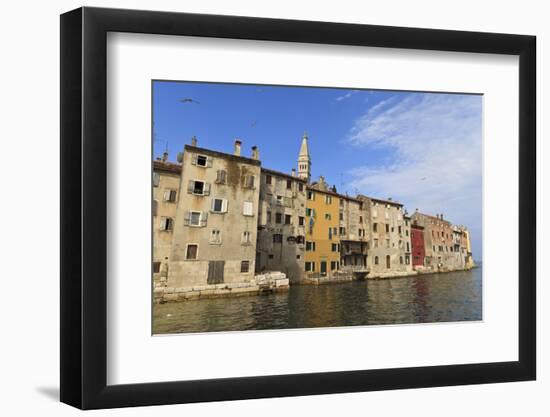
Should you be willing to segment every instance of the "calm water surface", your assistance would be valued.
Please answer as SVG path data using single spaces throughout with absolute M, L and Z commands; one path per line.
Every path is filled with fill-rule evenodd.
M 154 334 L 175 333 L 300 328 L 369 325 L 482 320 L 482 268 L 476 270 L 391 279 L 315 286 L 311 285 L 292 286 L 288 292 L 269 295 L 211 299 L 155 305 L 153 311 Z

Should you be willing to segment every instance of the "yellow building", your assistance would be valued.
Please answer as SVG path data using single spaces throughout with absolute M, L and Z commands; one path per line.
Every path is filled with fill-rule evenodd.
M 305 218 L 306 224 L 306 240 L 305 267 L 306 275 L 310 277 L 330 276 L 339 269 L 340 265 L 339 215 L 340 199 L 336 193 L 328 190 L 324 190 L 324 181 L 322 177 L 319 184 L 315 183 L 307 187 L 306 214 Z

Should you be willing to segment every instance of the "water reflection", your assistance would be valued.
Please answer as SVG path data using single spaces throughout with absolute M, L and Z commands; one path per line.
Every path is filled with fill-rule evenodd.
M 312 286 L 293 286 L 288 292 L 263 296 L 253 296 L 215 299 L 154 305 L 154 334 L 171 333 L 276 329 L 415 323 L 482 320 L 481 267 L 470 271 L 456 272 L 386 280 L 375 280 L 334 285 Z

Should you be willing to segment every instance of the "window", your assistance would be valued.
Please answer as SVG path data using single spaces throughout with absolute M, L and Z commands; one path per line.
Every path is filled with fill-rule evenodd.
M 388 239 L 386 239 L 386 247 L 389 248 L 390 248 L 390 240 Z
M 276 243 L 282 243 L 283 241 L 283 235 L 281 234 L 274 234 L 273 237 L 273 242 Z
M 409 234 L 409 231 L 407 230 L 406 229 L 405 234 L 408 238 Z
M 197 259 L 198 247 L 198 245 L 194 244 L 188 244 L 187 246 L 186 255 L 186 259 L 189 260 Z
M 276 199 L 278 205 L 282 205 L 283 203 L 283 197 L 279 195 L 278 196 L 277 194 Z
M 290 225 L 291 223 L 292 218 L 291 215 L 287 215 L 289 214 L 285 215 L 285 225 Z
M 243 215 L 248 216 L 253 216 L 253 203 L 251 202 L 245 202 L 247 201 L 243 202 Z
M 272 184 L 272 176 L 270 175 L 266 175 L 265 180 L 266 184 Z
M 433 250 L 435 253 L 436 249 L 435 244 L 433 247 Z
M 374 239 L 374 248 L 378 248 L 378 239 Z
M 303 216 L 299 216 L 299 226 L 304 226 L 304 218 Z
M 160 271 L 161 262 L 153 262 L 153 273 L 159 273 Z
M 336 236 L 337 236 L 338 232 L 337 234 L 338 230 L 337 227 L 333 227 L 333 235 Z
M 305 271 L 308 272 L 315 272 L 315 262 L 305 262 Z
M 299 183 L 298 186 L 299 191 L 302 192 L 303 192 L 303 184 L 301 183 Z
M 405 264 L 408 265 L 410 264 L 410 257 L 411 256 L 407 255 L 405 257 Z
M 209 243 L 212 244 L 221 244 L 221 231 L 217 229 L 214 229 L 211 231 Z
M 376 208 L 373 208 L 372 212 L 372 216 L 373 218 L 377 218 L 377 213 L 378 213 Z
M 243 231 L 242 234 L 241 243 L 244 245 L 249 245 L 251 242 L 251 232 L 249 231 Z
M 339 252 L 339 244 L 333 243 L 332 243 L 331 247 L 331 251 L 334 252 Z
M 306 242 L 306 251 L 315 251 L 315 242 L 307 241 Z
M 360 214 L 359 218 L 359 222 L 362 223 L 363 223 L 363 218 Z
M 331 214 L 327 213 L 325 215 L 325 219 L 327 220 L 331 220 Z
M 385 224 L 385 229 L 386 233 L 389 233 L 389 224 Z
M 297 236 L 296 239 L 296 243 L 300 244 L 304 244 L 305 240 L 305 237 L 303 236 Z
M 398 226 L 398 233 L 401 234 L 402 234 L 402 226 Z
M 296 259 L 299 260 L 301 259 L 301 255 L 299 253 L 297 256 L 296 254 Z
M 266 221 L 267 223 L 271 223 L 272 219 L 271 217 L 272 215 L 271 211 L 267 211 L 267 214 L 266 212 L 267 217 Z
M 306 208 L 306 216 L 311 216 L 312 214 L 312 209 L 310 208 Z
M 189 226 L 202 227 L 206 226 L 207 222 L 208 213 L 207 212 L 195 211 L 187 211 L 185 216 L 184 219 L 184 225 Z
M 398 247 L 401 248 L 402 248 L 403 244 L 403 242 L 404 241 L 400 240 L 398 242 Z
M 400 264 L 403 264 L 403 256 L 400 256 L 399 261 L 400 259 Z
M 315 198 L 315 193 L 312 191 L 308 191 L 307 194 L 307 199 L 310 200 L 314 200 Z
M 242 260 L 244 261 L 241 261 L 241 273 L 248 273 L 249 271 L 249 267 L 250 261 L 246 260 Z
M 274 257 L 274 255 L 273 254 L 269 254 L 268 257 L 269 259 L 273 259 Z
M 346 230 L 345 227 L 340 227 L 339 229 L 339 233 L 340 235 L 344 235 L 346 234 Z
M 277 224 L 281 224 L 282 222 L 282 213 L 276 213 L 275 218 L 275 223 Z
M 340 212 L 339 215 L 339 220 L 342 221 L 344 220 L 343 212 Z
M 153 175 L 153 187 L 158 187 L 160 182 L 160 174 L 156 172 L 154 172 Z
M 175 202 L 177 193 L 175 190 L 171 190 L 167 189 L 164 193 L 164 201 L 171 202 Z
M 332 202 L 332 196 L 328 195 L 325 195 L 325 203 L 327 204 L 331 204 Z
M 157 216 L 158 208 L 158 202 L 157 200 L 153 200 L 152 208 L 152 212 L 153 216 Z
M 296 238 L 293 236 L 288 236 L 287 238 L 287 242 L 291 244 L 294 244 L 296 242 Z
M 378 232 L 378 225 L 377 223 L 373 223 L 373 232 L 376 233 Z
M 337 262 L 335 261 L 331 261 L 330 265 L 331 271 L 338 269 L 337 266 Z
M 212 200 L 211 207 L 211 211 L 215 213 L 223 213 L 227 212 L 227 199 L 215 198 L 213 199 Z
M 292 189 L 292 180 L 287 180 L 286 183 L 286 188 L 288 189 Z
M 374 261 L 375 265 L 378 265 L 379 263 L 379 257 L 377 256 L 375 256 Z
M 410 245 L 408 241 L 406 244 L 406 251 L 409 252 L 410 252 Z
M 196 165 L 206 167 L 207 165 L 208 157 L 203 155 L 198 155 L 197 154 Z
M 364 237 L 365 235 L 365 230 L 363 229 L 358 229 L 359 238 L 360 237 Z
M 254 176 L 252 175 L 246 175 L 245 178 L 245 182 L 244 187 L 246 188 L 253 189 L 254 187 Z
M 389 213 L 388 209 L 385 209 L 384 212 L 385 219 L 389 219 Z
M 391 266 L 391 259 L 389 255 L 387 255 L 386 258 L 386 267 L 388 270 Z
M 173 219 L 169 217 L 161 217 L 160 230 L 163 231 L 169 231 L 173 230 Z
M 225 170 L 217 170 L 217 177 L 215 182 L 219 184 L 224 184 L 226 183 L 226 179 L 227 173 Z
M 198 195 L 209 195 L 210 193 L 210 184 L 200 181 L 190 180 L 188 184 L 188 193 Z

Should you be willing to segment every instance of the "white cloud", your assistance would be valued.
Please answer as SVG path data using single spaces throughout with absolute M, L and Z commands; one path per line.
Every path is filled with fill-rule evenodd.
M 482 147 L 481 112 L 482 96 L 442 94 L 427 94 L 415 93 L 401 97 L 396 95 L 376 104 L 354 122 L 347 141 L 365 152 L 381 150 L 389 156 L 389 161 L 380 161 L 374 166 L 359 166 L 351 170 L 352 181 L 350 187 L 368 195 L 383 197 L 391 197 L 404 203 L 411 213 L 416 208 L 428 213 L 444 213 L 454 224 L 466 224 L 473 232 L 481 230 L 481 196 L 482 184 L 481 177 Z M 480 235 L 479 240 L 475 246 L 480 246 Z
M 343 95 L 336 97 L 336 101 L 341 101 L 349 98 L 358 92 L 358 90 L 350 90 L 350 91 Z

